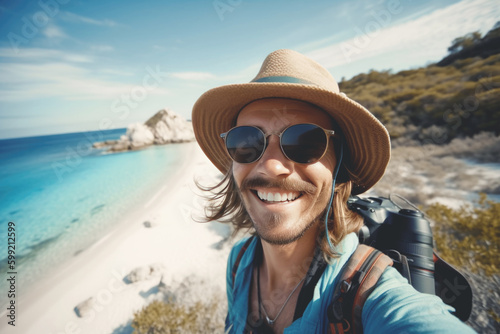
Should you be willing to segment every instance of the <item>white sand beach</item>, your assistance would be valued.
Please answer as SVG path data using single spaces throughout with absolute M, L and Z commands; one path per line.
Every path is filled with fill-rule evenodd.
M 157 287 L 163 274 L 163 283 L 180 282 L 189 277 L 198 277 L 208 282 L 216 290 L 225 291 L 225 271 L 229 246 L 217 247 L 228 232 L 227 227 L 216 223 L 201 224 L 191 218 L 202 212 L 203 204 L 194 182 L 195 177 L 206 185 L 215 181 L 219 173 L 202 152 L 196 143 L 191 143 L 184 160 L 180 162 L 176 173 L 167 184 L 159 185 L 159 190 L 140 206 L 132 209 L 126 220 L 119 224 L 116 229 L 41 280 L 27 291 L 19 291 L 16 307 L 16 327 L 8 325 L 5 312 L 1 313 L 0 333 L 46 334 L 76 333 L 125 333 L 124 327 L 129 325 L 134 313 L 156 298 Z M 150 265 L 162 267 L 161 275 L 155 275 L 142 281 L 128 284 L 123 278 L 136 268 Z M 75 306 L 92 297 L 94 301 L 91 309 L 85 317 L 79 317 L 75 311 Z M 146 220 L 151 223 L 153 227 L 145 227 Z

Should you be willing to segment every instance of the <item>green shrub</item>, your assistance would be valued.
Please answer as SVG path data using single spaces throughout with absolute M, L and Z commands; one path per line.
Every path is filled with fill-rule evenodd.
M 134 314 L 132 325 L 134 329 L 133 334 L 162 334 L 185 333 L 204 333 L 223 332 L 224 328 L 223 322 L 216 314 L 222 300 L 221 298 L 216 298 L 207 303 L 197 302 L 193 306 L 188 306 L 175 302 L 153 301 L 142 309 Z
M 500 266 L 500 203 L 487 200 L 485 194 L 481 194 L 477 207 L 463 206 L 458 209 L 453 209 L 441 204 L 433 204 L 426 211 L 427 215 L 435 222 L 434 229 L 434 238 L 438 252 L 445 260 L 453 265 L 460 267 L 468 267 L 473 271 L 479 273 L 483 271 L 490 276 L 499 272 Z
M 357 75 L 351 79 L 340 82 L 340 89 L 353 99 L 357 101 L 367 108 L 380 120 L 389 127 L 398 126 L 410 127 L 415 126 L 420 129 L 424 129 L 434 125 L 448 128 L 446 142 L 458 137 L 472 136 L 484 131 L 500 134 L 498 123 L 500 119 L 500 97 L 499 93 L 500 61 L 500 54 L 494 54 L 487 58 L 474 57 L 467 59 L 460 59 L 449 65 L 442 67 L 434 65 L 416 69 L 402 71 L 394 74 L 389 71 L 372 71 Z M 404 136 L 414 140 L 414 134 L 397 131 L 390 132 L 393 139 Z

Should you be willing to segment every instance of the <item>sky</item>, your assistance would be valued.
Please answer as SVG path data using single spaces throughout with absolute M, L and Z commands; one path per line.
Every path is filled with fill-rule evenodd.
M 249 82 L 255 77 L 264 58 L 272 51 L 284 48 L 296 50 L 319 62 L 339 81 L 373 69 L 397 71 L 425 66 L 444 58 L 453 39 L 473 31 L 488 32 L 500 18 L 500 8 L 496 0 L 332 0 L 328 1 L 264 0 L 105 1 L 56 0 L 16 1 L 0 0 L 0 139 L 85 131 L 94 131 L 126 127 L 131 123 L 144 122 L 162 108 L 169 108 L 189 120 L 192 106 L 200 95 L 211 88 L 227 84 Z

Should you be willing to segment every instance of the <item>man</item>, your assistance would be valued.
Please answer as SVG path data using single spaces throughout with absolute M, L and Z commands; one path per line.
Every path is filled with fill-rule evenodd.
M 251 83 L 222 86 L 211 90 L 200 97 L 193 108 L 192 120 L 197 140 L 205 154 L 225 176 L 218 186 L 204 189 L 212 191 L 212 205 L 207 212 L 207 220 L 226 220 L 232 222 L 236 229 L 249 228 L 258 236 L 234 245 L 229 259 L 227 279 L 228 311 L 225 328 L 232 333 L 327 333 L 329 328 L 327 313 L 340 271 L 358 245 L 356 232 L 362 224 L 362 219 L 347 208 L 346 202 L 350 194 L 360 194 L 371 188 L 383 175 L 390 158 L 390 140 L 387 130 L 369 111 L 340 92 L 337 84 L 328 71 L 312 60 L 292 50 L 277 50 L 267 57 L 255 79 Z M 362 320 L 365 333 L 446 332 L 463 333 L 474 332 L 449 313 L 450 309 L 438 297 L 417 293 L 396 270 L 391 267 L 385 270 L 363 307 Z

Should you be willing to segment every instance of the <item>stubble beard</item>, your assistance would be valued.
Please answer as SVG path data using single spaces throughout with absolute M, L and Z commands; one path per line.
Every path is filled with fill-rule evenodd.
M 263 240 L 272 245 L 285 245 L 293 243 L 303 237 L 309 229 L 315 225 L 317 225 L 322 216 L 324 216 L 329 197 L 326 193 L 328 188 L 321 190 L 317 200 L 325 199 L 325 203 L 319 204 L 324 208 L 315 216 L 311 217 L 308 223 L 300 230 L 287 231 L 290 233 L 283 233 L 276 235 L 272 235 L 272 229 L 283 224 L 284 217 L 280 214 L 270 212 L 260 219 L 261 224 L 257 223 L 255 217 L 252 217 L 251 211 L 245 201 L 241 189 L 237 186 L 238 194 L 245 210 L 249 216 L 252 222 L 252 224 L 258 236 Z M 296 222 L 296 226 L 300 226 L 304 222 L 300 217 Z M 253 184 L 265 184 L 267 181 L 257 180 Z M 318 188 L 308 188 L 308 193 L 311 194 Z M 245 183 L 244 190 L 248 187 Z M 305 219 L 309 219 L 306 216 Z M 316 205 L 317 203 L 312 204 Z
M 272 245 L 287 245 L 292 243 L 302 238 L 305 234 L 311 227 L 315 225 L 321 215 L 312 220 L 301 230 L 297 231 L 293 231 L 289 234 L 281 234 L 273 236 L 268 232 L 272 229 L 264 227 L 267 226 L 278 226 L 282 224 L 282 217 L 278 214 L 271 213 L 264 219 L 265 223 L 261 225 L 255 223 L 255 219 L 250 216 L 254 228 L 258 236 L 263 240 Z

